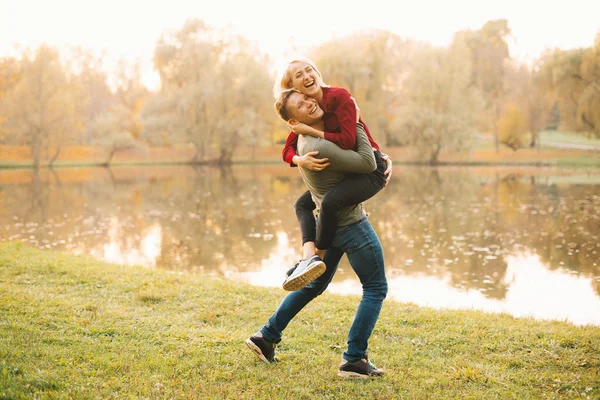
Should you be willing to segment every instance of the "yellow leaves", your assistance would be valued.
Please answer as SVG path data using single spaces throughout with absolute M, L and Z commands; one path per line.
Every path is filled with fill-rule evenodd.
M 583 125 L 586 130 L 590 130 L 600 134 L 600 85 L 594 82 L 592 82 L 583 90 L 579 98 L 577 110 L 577 115 L 579 122 Z
M 142 110 L 145 105 L 147 100 L 147 96 L 138 96 L 133 102 L 132 107 L 132 111 L 134 115 L 138 115 Z
M 569 50 L 555 50 L 544 57 L 542 67 L 550 83 L 550 88 L 556 96 L 557 104 L 560 111 L 560 129 L 573 130 L 593 131 L 600 135 L 600 121 L 594 117 L 597 101 L 600 96 L 600 89 L 595 91 L 595 86 L 600 78 L 600 43 L 597 42 L 594 47 Z
M 509 102 L 497 122 L 498 132 L 500 141 L 515 151 L 524 146 L 524 142 L 523 137 L 527 130 L 527 127 L 525 115 L 519 109 L 516 104 Z
M 279 195 L 281 195 L 288 194 L 292 188 L 290 182 L 277 179 L 273 181 L 272 189 L 273 193 Z
M 272 135 L 272 143 L 285 143 L 286 138 L 288 137 L 289 131 L 281 129 L 274 129 Z

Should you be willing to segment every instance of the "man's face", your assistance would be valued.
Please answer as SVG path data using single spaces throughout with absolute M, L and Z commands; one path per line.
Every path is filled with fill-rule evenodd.
M 324 113 L 316 100 L 309 96 L 301 93 L 293 92 L 289 98 L 286 107 L 288 112 L 292 119 L 294 119 L 309 126 L 320 121 Z

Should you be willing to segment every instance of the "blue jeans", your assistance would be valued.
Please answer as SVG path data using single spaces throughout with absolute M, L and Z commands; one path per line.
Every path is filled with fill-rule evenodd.
M 383 251 L 379 239 L 366 217 L 353 224 L 338 228 L 331 247 L 327 249 L 324 258 L 326 270 L 322 275 L 305 287 L 287 295 L 261 331 L 266 339 L 275 342 L 280 342 L 283 331 L 300 310 L 316 297 L 325 291 L 336 271 L 342 256 L 345 252 L 353 269 L 359 278 L 362 285 L 363 295 L 355 315 L 348 337 L 348 350 L 343 354 L 343 358 L 349 361 L 355 361 L 361 359 L 367 350 L 368 342 L 378 318 L 382 305 L 387 293 L 387 283 L 385 275 Z

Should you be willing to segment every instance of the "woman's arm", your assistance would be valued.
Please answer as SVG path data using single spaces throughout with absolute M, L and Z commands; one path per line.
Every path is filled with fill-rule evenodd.
M 324 140 L 317 140 L 313 150 L 318 151 L 321 156 L 328 158 L 331 164 L 330 169 L 341 172 L 366 173 L 373 172 L 377 167 L 373 151 L 363 126 L 360 124 L 356 124 L 357 140 L 357 151 L 348 150 L 344 150 L 331 142 Z
M 340 128 L 340 133 L 324 132 L 324 138 L 329 141 L 334 143 L 343 149 L 352 150 L 355 148 L 357 141 L 357 122 L 359 118 L 357 118 L 357 111 L 355 103 L 350 95 L 351 94 L 344 90 L 344 96 L 339 99 L 340 103 L 334 112 L 338 121 Z
M 323 138 L 336 144 L 340 147 L 347 150 L 354 150 L 356 143 L 356 129 L 355 124 L 359 122 L 360 118 L 360 111 L 354 99 L 347 90 L 342 89 L 337 99 L 338 103 L 340 103 L 334 112 L 338 121 L 341 132 L 339 133 L 325 132 L 314 128 L 302 123 L 292 124 L 288 123 L 288 128 L 297 134 L 303 134 L 319 138 Z
M 296 156 L 297 140 L 297 136 L 292 130 L 288 136 L 284 147 L 282 151 L 282 155 L 283 161 L 290 165 L 291 168 L 297 165 L 293 161 L 293 157 Z

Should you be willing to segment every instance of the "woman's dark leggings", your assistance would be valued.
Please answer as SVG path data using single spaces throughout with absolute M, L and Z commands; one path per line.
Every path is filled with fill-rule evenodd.
M 308 190 L 298 198 L 294 205 L 302 236 L 302 244 L 309 242 L 315 242 L 316 249 L 326 250 L 331 244 L 338 226 L 338 213 L 342 208 L 358 204 L 369 199 L 379 192 L 384 187 L 386 178 L 384 174 L 387 166 L 380 152 L 374 151 L 377 164 L 377 168 L 374 172 L 361 174 L 353 173 L 348 174 L 325 194 L 321 203 L 318 222 L 316 222 L 313 212 L 316 206 Z

